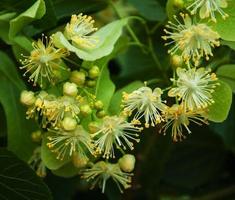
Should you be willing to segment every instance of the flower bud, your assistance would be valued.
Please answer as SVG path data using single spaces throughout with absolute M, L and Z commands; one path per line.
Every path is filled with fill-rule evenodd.
M 70 81 L 78 85 L 79 86 L 83 86 L 85 82 L 86 78 L 86 76 L 84 72 L 82 72 L 75 70 L 77 71 L 74 71 L 72 72 L 70 77 Z
M 40 130 L 32 132 L 31 137 L 32 141 L 35 142 L 40 142 L 42 138 L 42 134 Z
M 135 164 L 135 157 L 133 155 L 129 154 L 125 154 L 123 157 L 118 160 L 118 163 L 121 169 L 125 172 L 132 172 L 134 170 Z
M 69 131 L 71 131 L 75 129 L 77 125 L 77 121 L 73 118 L 69 117 L 65 117 L 62 122 L 62 126 L 64 130 Z
M 33 92 L 31 91 L 27 91 L 25 90 L 21 92 L 20 99 L 21 103 L 27 106 L 30 106 L 34 104 L 36 100 L 36 99 Z
M 87 86 L 90 87 L 94 87 L 96 85 L 96 81 L 94 80 L 88 80 L 86 83 Z
M 78 154 L 79 153 L 74 153 L 72 157 L 72 161 L 75 167 L 80 168 L 85 167 L 89 160 L 89 159 L 83 156 L 83 157 Z
M 100 72 L 99 67 L 97 66 L 92 66 L 92 67 L 89 71 L 88 73 L 90 78 L 93 79 L 97 78 L 99 76 Z
M 74 83 L 66 82 L 65 84 L 64 82 L 63 89 L 63 94 L 69 96 L 76 96 L 78 92 L 77 85 Z
M 181 67 L 183 63 L 183 60 L 181 56 L 177 55 L 172 55 L 171 58 L 171 63 L 174 68 Z
M 103 107 L 103 102 L 99 100 L 95 102 L 94 105 L 95 109 L 99 110 L 103 109 L 104 105 Z
M 96 133 L 98 130 L 99 132 L 99 124 L 97 122 L 93 121 L 88 124 L 88 129 L 91 134 Z
M 182 0 L 174 0 L 173 5 L 175 6 L 173 7 L 179 8 L 183 8 L 184 6 L 184 1 Z
M 103 110 L 98 111 L 96 112 L 96 116 L 99 118 L 103 118 L 106 114 L 107 113 Z
M 80 107 L 81 114 L 85 116 L 87 116 L 91 114 L 92 112 L 92 111 L 91 107 L 87 104 L 83 105 Z

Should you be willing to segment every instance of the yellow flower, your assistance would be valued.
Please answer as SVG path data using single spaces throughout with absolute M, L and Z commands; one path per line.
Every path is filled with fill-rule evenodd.
M 103 153 L 103 157 L 108 159 L 109 158 L 115 158 L 114 147 L 112 146 L 116 145 L 118 148 L 122 148 L 125 150 L 128 146 L 132 151 L 133 147 L 133 143 L 129 141 L 132 140 L 138 142 L 139 142 L 138 136 L 140 136 L 135 132 L 139 132 L 143 129 L 133 125 L 133 124 L 126 121 L 125 118 L 116 116 L 107 116 L 103 118 L 103 121 L 98 131 L 93 134 L 92 133 L 92 137 L 96 139 L 95 140 L 94 142 L 97 149 L 99 153 Z
M 67 39 L 72 41 L 77 47 L 84 48 L 88 48 L 88 49 L 96 47 L 97 44 L 99 40 L 97 40 L 99 39 L 95 36 L 90 35 L 98 29 L 94 27 L 94 21 L 91 16 L 83 15 L 84 14 L 80 14 L 78 15 L 72 15 L 70 22 L 66 25 L 64 34 Z
M 228 5 L 227 0 L 194 0 L 194 2 L 186 8 L 189 9 L 191 12 L 191 14 L 196 14 L 199 9 L 199 14 L 200 18 L 205 19 L 203 18 L 208 18 L 210 17 L 212 21 L 216 22 L 216 18 L 215 13 L 218 12 L 222 17 L 224 19 L 229 16 L 220 8 L 226 8 Z
M 176 86 L 169 90 L 168 95 L 171 97 L 178 97 L 179 101 L 180 99 L 184 105 L 186 109 L 193 110 L 202 109 L 207 107 L 211 104 L 215 102 L 214 101 L 212 97 L 212 93 L 213 93 L 215 88 L 218 84 L 216 75 L 214 73 L 210 73 L 211 71 L 204 68 L 200 68 L 198 69 L 194 68 L 186 70 L 186 69 L 181 68 L 177 68 L 177 73 L 178 77 L 176 80 L 172 80 L 176 83 Z
M 171 39 L 174 40 L 165 44 L 168 45 L 175 44 L 168 52 L 172 55 L 181 52 L 183 60 L 187 63 L 192 60 L 196 66 L 199 64 L 199 60 L 204 56 L 208 61 L 209 56 L 213 56 L 212 49 L 213 48 L 220 45 L 219 39 L 220 35 L 214 31 L 206 24 L 194 22 L 187 14 L 182 14 L 181 12 L 181 16 L 183 20 L 182 24 L 175 15 L 176 24 L 170 22 L 166 27 L 170 30 L 163 30 L 169 35 L 161 37 L 165 40 Z
M 49 82 L 53 83 L 53 79 L 55 76 L 55 70 L 57 70 L 61 68 L 64 69 L 61 65 L 61 58 L 62 58 L 68 55 L 68 51 L 63 48 L 56 49 L 53 44 L 52 39 L 46 37 L 46 36 L 41 39 L 40 38 L 37 42 L 33 42 L 32 45 L 34 49 L 31 52 L 30 56 L 24 56 L 25 58 L 24 60 L 20 60 L 23 66 L 19 68 L 21 69 L 25 69 L 27 70 L 24 74 L 25 77 L 27 73 L 30 73 L 29 79 L 31 82 L 32 80 L 34 85 L 39 82 L 39 83 L 42 88 L 43 83 L 43 79 L 46 78 Z
M 131 115 L 133 111 L 137 110 L 136 115 L 135 113 L 133 121 L 139 121 L 140 118 L 144 117 L 145 121 L 145 127 L 149 127 L 149 125 L 154 126 L 162 121 L 161 113 L 167 106 L 163 104 L 163 103 L 161 99 L 162 91 L 160 88 L 155 88 L 152 92 L 151 88 L 145 86 L 138 89 L 129 94 L 125 93 L 123 93 L 123 101 L 124 113 Z
M 98 162 L 91 167 L 93 168 L 83 170 L 82 174 L 82 178 L 86 179 L 88 181 L 92 182 L 91 185 L 92 183 L 91 189 L 93 189 L 97 184 L 101 189 L 102 187 L 102 193 L 106 192 L 105 191 L 106 183 L 108 179 L 112 178 L 113 180 L 117 185 L 121 193 L 123 192 L 122 187 L 124 187 L 124 189 L 131 187 L 130 182 L 131 184 L 131 176 L 134 174 L 124 172 L 121 170 L 118 164 L 112 164 L 107 162 L 101 161 Z
M 67 158 L 72 156 L 75 153 L 80 156 L 80 158 L 84 160 L 88 160 L 87 152 L 88 152 L 93 155 L 94 154 L 92 141 L 90 137 L 89 133 L 86 132 L 83 127 L 78 125 L 76 129 L 72 131 L 56 130 L 50 130 L 51 134 L 48 137 L 49 143 L 48 141 L 47 145 L 51 151 L 57 154 L 57 159 L 63 160 Z
M 185 138 L 185 134 L 184 136 L 183 131 L 185 129 L 189 135 L 191 132 L 189 126 L 190 122 L 197 123 L 195 124 L 202 125 L 203 123 L 207 123 L 205 118 L 202 116 L 206 113 L 205 112 L 204 110 L 190 111 L 186 109 L 185 108 L 183 105 L 174 104 L 173 106 L 168 108 L 164 113 L 165 121 L 166 122 L 161 131 L 163 131 L 165 135 L 167 130 L 167 129 L 171 127 L 171 134 L 174 142 L 180 141 Z

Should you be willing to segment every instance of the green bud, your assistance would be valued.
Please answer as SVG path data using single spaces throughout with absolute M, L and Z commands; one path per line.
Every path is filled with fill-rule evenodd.
M 100 110 L 102 110 L 104 106 L 103 107 L 103 102 L 99 100 L 95 102 L 94 105 L 95 109 Z
M 96 116 L 99 118 L 103 118 L 106 114 L 107 113 L 103 110 L 98 111 L 96 112 Z
M 69 117 L 65 117 L 62 122 L 62 126 L 64 130 L 69 131 L 75 130 L 76 126 L 77 126 L 77 122 L 76 119 Z
M 97 66 L 92 66 L 92 67 L 89 71 L 88 73 L 90 78 L 93 79 L 97 78 L 99 76 L 100 72 L 99 67 Z
M 80 108 L 80 111 L 82 115 L 87 116 L 91 114 L 92 112 L 92 111 L 91 107 L 87 104 L 86 104 L 84 106 L 83 104 Z
M 86 85 L 89 87 L 95 87 L 96 83 L 96 81 L 94 80 L 88 80 L 87 82 L 86 80 Z
M 181 67 L 183 64 L 183 60 L 181 56 L 177 55 L 173 55 L 172 57 L 171 55 L 171 63 L 174 68 Z
M 118 163 L 121 169 L 125 172 L 132 172 L 134 170 L 135 164 L 135 157 L 133 155 L 129 154 L 125 154 L 123 157 L 118 160 Z
M 83 156 L 83 157 L 78 154 L 79 153 L 74 153 L 72 156 L 72 161 L 75 167 L 80 168 L 81 168 L 85 167 L 89 160 L 89 159 Z
M 64 82 L 63 89 L 63 94 L 69 96 L 76 96 L 78 92 L 77 85 L 74 83 L 66 82 L 65 84 Z
M 34 97 L 34 92 L 30 91 L 27 91 L 25 90 L 21 92 L 20 99 L 21 103 L 27 106 L 30 106 L 34 104 L 36 100 L 35 95 Z
M 97 122 L 93 121 L 88 124 L 88 129 L 91 134 L 96 133 L 98 130 L 99 132 L 99 124 Z
M 31 137 L 32 141 L 35 142 L 40 142 L 42 138 L 42 134 L 40 130 L 32 132 Z
M 182 0 L 174 0 L 173 5 L 175 6 L 173 7 L 179 8 L 183 8 L 184 6 L 184 1 Z
M 86 78 L 86 76 L 84 72 L 82 72 L 75 70 L 77 71 L 74 71 L 72 72 L 70 77 L 70 81 L 78 85 L 79 86 L 83 86 L 85 82 Z

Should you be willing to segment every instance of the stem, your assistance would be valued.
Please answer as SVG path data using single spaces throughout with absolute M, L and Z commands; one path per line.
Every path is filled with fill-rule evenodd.
M 128 31 L 130 35 L 137 45 L 141 47 L 146 45 L 142 44 L 134 32 L 131 27 L 127 24 L 126 26 Z M 118 18 L 122 19 L 123 17 L 117 8 L 115 4 L 111 1 L 109 1 L 110 4 L 116 13 L 118 17 Z

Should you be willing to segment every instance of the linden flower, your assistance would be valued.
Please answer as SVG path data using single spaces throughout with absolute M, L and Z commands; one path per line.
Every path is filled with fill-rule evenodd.
M 206 70 L 205 68 L 201 68 L 197 69 L 195 68 L 189 69 L 177 68 L 177 71 L 178 79 L 174 80 L 177 86 L 168 91 L 168 95 L 171 97 L 176 97 L 180 100 L 182 99 L 184 105 L 186 109 L 193 110 L 202 109 L 207 107 L 211 104 L 215 102 L 214 101 L 212 97 L 212 93 L 214 92 L 214 88 L 220 83 L 217 82 L 217 78 L 215 74 L 216 73 L 211 73 L 210 74 L 211 70 Z
M 94 142 L 97 149 L 99 153 L 103 153 L 103 157 L 108 159 L 109 158 L 115 158 L 114 148 L 113 147 L 115 143 L 118 148 L 122 147 L 125 150 L 127 146 L 132 150 L 133 148 L 133 143 L 128 140 L 133 140 L 139 143 L 139 139 L 137 139 L 138 135 L 136 132 L 140 132 L 143 128 L 135 127 L 132 123 L 128 123 L 125 119 L 126 118 L 115 116 L 107 116 L 103 118 L 103 122 L 99 128 L 99 130 L 93 134 L 92 133 L 92 137 L 97 139 Z
M 112 178 L 113 180 L 117 185 L 121 193 L 123 192 L 122 187 L 124 187 L 124 189 L 130 188 L 131 187 L 130 182 L 131 184 L 131 176 L 134 174 L 124 172 L 122 171 L 121 170 L 118 164 L 112 164 L 107 162 L 101 161 L 100 161 L 93 165 L 91 169 L 85 169 L 82 173 L 82 178 L 86 179 L 88 181 L 92 181 L 92 184 L 91 189 L 93 189 L 97 184 L 101 189 L 102 187 L 102 193 L 106 192 L 105 191 L 106 183 L 109 178 Z
M 51 130 L 50 131 L 52 134 L 47 137 L 49 141 L 47 145 L 51 151 L 57 154 L 57 159 L 63 160 L 67 158 L 68 157 L 70 157 L 75 153 L 80 156 L 82 160 L 88 160 L 87 153 L 85 152 L 90 152 L 90 154 L 93 154 L 93 147 L 91 139 L 89 133 L 88 133 L 84 130 L 82 126 L 77 126 L 77 128 L 73 131 L 55 130 L 57 131 Z
M 125 93 L 123 93 L 123 99 L 124 113 L 131 115 L 131 113 L 135 110 L 137 110 L 136 115 L 135 113 L 133 121 L 139 121 L 140 118 L 144 117 L 145 121 L 145 127 L 149 127 L 149 123 L 152 126 L 154 126 L 162 121 L 161 113 L 167 106 L 162 103 L 161 97 L 162 91 L 160 88 L 155 88 L 152 92 L 152 89 L 148 87 L 145 86 L 138 89 L 129 94 Z
M 37 147 L 34 151 L 32 157 L 29 159 L 28 164 L 33 168 L 31 169 L 35 170 L 37 175 L 41 177 L 45 177 L 46 175 L 46 167 L 44 163 L 42 162 L 41 157 L 41 147 Z
M 191 59 L 197 67 L 199 63 L 200 58 L 205 57 L 208 61 L 209 56 L 213 56 L 212 49 L 213 48 L 220 45 L 219 39 L 220 35 L 216 32 L 211 29 L 207 24 L 199 23 L 194 23 L 190 17 L 186 14 L 180 14 L 183 20 L 182 24 L 175 16 L 176 24 L 170 22 L 166 27 L 172 31 L 164 29 L 165 33 L 169 35 L 161 37 L 165 40 L 172 39 L 173 41 L 166 43 L 166 45 L 175 44 L 168 52 L 172 55 L 177 53 L 177 51 L 182 51 L 182 57 L 187 64 Z
M 78 115 L 80 112 L 79 104 L 80 105 L 79 101 L 75 98 L 73 97 L 64 96 L 51 100 L 44 99 L 42 108 L 42 115 L 46 117 L 46 118 L 54 127 L 58 125 L 64 118 L 66 113 L 70 115 L 74 118 L 78 118 Z
M 180 141 L 185 138 L 185 135 L 183 133 L 183 128 L 184 130 L 185 128 L 189 135 L 191 132 L 188 127 L 189 127 L 190 122 L 193 122 L 199 125 L 202 125 L 204 122 L 205 124 L 207 123 L 204 117 L 202 116 L 206 113 L 205 112 L 204 110 L 190 111 L 186 110 L 184 106 L 175 104 L 176 105 L 174 105 L 166 110 L 165 115 L 164 113 L 166 123 L 162 128 L 162 129 L 165 135 L 167 130 L 170 127 L 172 127 L 171 133 L 172 135 L 173 141 L 178 142 L 176 141 Z
M 80 14 L 78 15 L 72 15 L 70 23 L 69 23 L 66 25 L 64 34 L 68 40 L 72 40 L 72 42 L 76 45 L 81 48 L 95 48 L 98 42 L 98 38 L 94 36 L 90 35 L 98 29 L 96 28 L 94 28 L 94 21 L 91 16 L 83 15 L 84 14 Z
M 229 16 L 220 8 L 226 8 L 228 5 L 227 0 L 197 0 L 192 3 L 192 4 L 187 7 L 187 9 L 191 10 L 192 15 L 193 14 L 196 14 L 199 9 L 199 12 L 200 18 L 204 19 L 205 18 L 209 18 L 209 16 L 212 20 L 212 21 L 216 22 L 215 12 L 219 12 L 219 13 L 222 17 L 224 19 Z
M 28 73 L 32 74 L 29 77 L 29 81 L 32 81 L 35 86 L 39 81 L 41 88 L 43 84 L 43 78 L 46 78 L 49 82 L 53 82 L 54 75 L 55 77 L 54 71 L 60 69 L 58 68 L 63 68 L 60 64 L 61 60 L 60 59 L 68 55 L 68 52 L 64 49 L 62 48 L 56 49 L 53 44 L 52 39 L 48 39 L 45 35 L 45 39 L 44 41 L 43 37 L 36 42 L 33 42 L 32 45 L 34 49 L 33 51 L 32 49 L 30 56 L 24 56 L 25 58 L 24 60 L 20 60 L 23 66 L 19 68 L 22 69 L 26 69 L 24 76 Z

